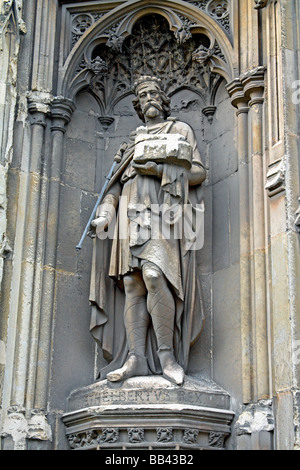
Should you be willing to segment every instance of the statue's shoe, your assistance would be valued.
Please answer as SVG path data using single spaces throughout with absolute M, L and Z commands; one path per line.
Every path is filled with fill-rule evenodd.
M 145 376 L 149 374 L 149 371 L 146 358 L 133 354 L 131 354 L 125 363 L 121 368 L 111 372 L 107 374 L 107 379 L 112 382 L 116 382 L 124 380 L 131 377 L 141 376 Z
M 164 377 L 174 383 L 178 385 L 182 385 L 184 381 L 185 374 L 183 369 L 176 361 L 172 352 L 168 350 L 159 352 L 160 361 L 162 368 Z

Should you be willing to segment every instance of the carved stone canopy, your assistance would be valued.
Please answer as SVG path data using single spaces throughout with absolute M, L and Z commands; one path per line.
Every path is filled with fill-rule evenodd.
M 163 16 L 156 14 L 150 14 L 142 17 L 135 24 L 130 35 L 126 37 L 117 35 L 117 28 L 113 28 L 108 35 L 99 38 L 90 49 L 90 57 L 83 57 L 76 74 L 80 76 L 89 70 L 93 75 L 90 81 L 89 89 L 98 102 L 103 117 L 112 116 L 115 105 L 124 97 L 132 93 L 132 87 L 135 80 L 142 75 L 152 75 L 161 79 L 167 94 L 171 96 L 183 88 L 188 88 L 197 94 L 204 108 L 214 106 L 214 96 L 219 85 L 222 80 L 222 76 L 213 71 L 214 65 L 221 67 L 226 67 L 226 59 L 217 41 L 198 30 L 192 31 L 189 20 L 183 21 L 182 26 L 172 31 L 167 20 Z

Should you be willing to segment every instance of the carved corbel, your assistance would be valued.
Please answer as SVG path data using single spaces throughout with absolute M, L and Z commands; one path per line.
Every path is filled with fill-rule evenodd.
M 206 116 L 210 124 L 212 124 L 214 115 L 215 115 L 216 109 L 217 109 L 216 106 L 211 105 L 202 109 L 203 114 Z
M 86 68 L 90 70 L 97 76 L 105 75 L 108 71 L 108 66 L 104 60 L 99 56 L 98 56 L 92 60 L 87 64 Z
M 267 7 L 268 0 L 254 0 L 254 4 L 255 3 L 254 9 L 258 10 L 264 8 L 266 5 Z
M 72 114 L 75 109 L 75 106 L 72 100 L 66 98 L 61 96 L 53 98 L 51 109 L 51 115 L 52 121 L 51 130 L 59 130 L 65 133 L 65 125 L 69 123 Z

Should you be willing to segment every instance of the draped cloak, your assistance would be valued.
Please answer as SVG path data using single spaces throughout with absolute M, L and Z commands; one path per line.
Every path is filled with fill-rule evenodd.
M 143 263 L 150 262 L 159 267 L 165 276 L 175 300 L 174 353 L 177 361 L 186 372 L 190 348 L 199 336 L 204 324 L 204 316 L 200 283 L 197 271 L 196 252 L 202 247 L 204 216 L 201 186 L 189 187 L 185 169 L 173 164 L 164 164 L 162 178 L 137 174 L 131 164 L 134 153 L 134 132 L 130 141 L 121 161 L 110 180 L 103 202 L 98 208 L 97 216 L 101 215 L 101 208 L 107 196 L 113 194 L 118 203 L 113 226 L 109 228 L 111 236 L 104 239 L 94 238 L 90 291 L 90 302 L 92 307 L 90 329 L 92 335 L 103 351 L 103 356 L 109 364 L 100 371 L 100 379 L 105 378 L 107 373 L 123 366 L 128 354 L 128 348 L 123 317 L 124 311 L 124 294 L 122 280 L 124 275 L 142 267 Z M 183 135 L 193 148 L 192 163 L 203 167 L 193 130 L 188 124 L 169 118 L 167 121 L 148 129 L 148 133 L 173 133 Z M 146 355 L 151 373 L 160 375 L 161 369 L 157 354 L 157 344 L 152 325 L 150 323 L 146 343 Z M 176 207 L 183 208 L 182 215 L 185 221 L 185 227 L 180 236 L 175 236 L 175 226 L 167 211 L 175 208 L 176 219 Z M 156 227 L 161 227 L 162 219 L 167 219 L 169 237 L 153 236 L 153 221 L 157 221 Z M 167 209 L 164 215 L 154 210 L 159 206 Z M 193 226 L 196 217 L 197 229 Z

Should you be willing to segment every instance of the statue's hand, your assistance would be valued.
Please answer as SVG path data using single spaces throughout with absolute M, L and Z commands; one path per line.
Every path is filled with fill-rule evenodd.
M 154 162 L 148 162 L 145 164 L 138 164 L 135 162 L 133 162 L 132 165 L 136 172 L 137 173 L 141 175 L 145 175 L 154 176 L 160 177 L 162 174 L 162 164 L 159 164 L 159 165 Z
M 96 236 L 96 230 L 97 232 L 101 232 L 103 231 L 107 228 L 108 224 L 108 221 L 106 217 L 102 216 L 101 216 L 97 218 L 93 220 L 92 220 L 90 229 L 88 233 L 88 236 L 92 237 L 90 238 L 95 238 Z

